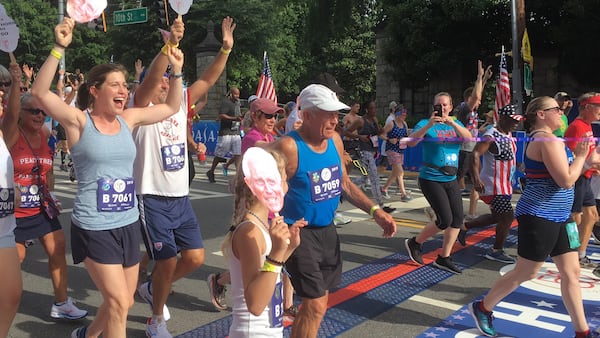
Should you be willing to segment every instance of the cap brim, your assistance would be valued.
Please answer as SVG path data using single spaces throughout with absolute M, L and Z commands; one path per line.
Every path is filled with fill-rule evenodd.
M 524 119 L 524 116 L 522 115 L 509 115 L 513 120 L 520 121 Z
M 327 102 L 329 103 L 324 103 L 316 106 L 319 108 L 325 111 L 335 111 L 346 110 L 350 110 L 350 107 L 346 105 L 341 102 Z

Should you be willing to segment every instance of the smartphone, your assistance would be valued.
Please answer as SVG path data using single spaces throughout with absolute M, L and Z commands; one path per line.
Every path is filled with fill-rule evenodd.
M 433 109 L 435 113 L 435 116 L 441 117 L 442 115 L 442 106 L 438 104 L 436 105 L 435 106 L 434 104 Z

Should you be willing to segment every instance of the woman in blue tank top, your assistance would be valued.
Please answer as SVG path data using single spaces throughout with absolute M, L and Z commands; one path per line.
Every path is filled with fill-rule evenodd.
M 569 159 L 570 152 L 566 151 L 566 147 L 562 139 L 556 137 L 553 132 L 561 126 L 562 111 L 555 99 L 548 97 L 540 97 L 531 101 L 527 107 L 525 127 L 531 130 L 530 139 L 525 151 L 527 185 L 517 205 L 515 215 L 518 221 L 518 258 L 515 268 L 499 279 L 482 301 L 478 301 L 469 305 L 469 309 L 476 323 L 477 328 L 486 336 L 497 336 L 493 324 L 492 309 L 505 297 L 515 290 L 519 285 L 535 276 L 544 263 L 547 257 L 551 256 L 560 274 L 562 299 L 565 305 L 569 310 L 576 337 L 599 337 L 598 333 L 590 331 L 585 317 L 579 281 L 580 273 L 578 250 L 580 244 L 576 223 L 570 219 L 570 208 L 564 207 L 573 203 L 573 185 L 581 174 L 591 140 L 587 139 L 581 141 L 575 150 L 575 159 Z M 597 163 L 598 154 L 595 152 L 588 162 Z
M 140 256 L 139 245 L 141 237 L 138 221 L 139 216 L 134 194 L 133 167 L 136 149 L 130 132 L 137 126 L 159 122 L 178 111 L 181 102 L 183 53 L 176 48 L 165 46 L 172 69 L 169 92 L 165 103 L 145 108 L 132 108 L 124 110 L 128 98 L 127 73 L 123 66 L 116 64 L 104 64 L 95 66 L 89 71 L 87 82 L 80 86 L 78 104 L 84 111 L 67 104 L 49 89 L 65 49 L 72 42 L 72 34 L 75 23 L 71 18 L 65 18 L 55 29 L 55 44 L 50 54 L 41 68 L 32 88 L 32 93 L 40 102 L 50 116 L 64 126 L 71 147 L 78 179 L 78 188 L 72 218 L 71 241 L 74 263 L 83 262 L 96 286 L 102 292 L 104 303 L 100 306 L 94 321 L 88 326 L 73 330 L 72 337 L 98 336 L 102 334 L 106 337 L 126 336 L 126 325 L 128 309 L 134 302 L 133 296 L 136 289 Z

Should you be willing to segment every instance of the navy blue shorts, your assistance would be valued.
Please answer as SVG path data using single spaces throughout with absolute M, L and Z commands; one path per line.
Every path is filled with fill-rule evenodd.
M 138 198 L 143 237 L 147 252 L 153 260 L 167 259 L 176 256 L 179 251 L 183 250 L 198 249 L 203 248 L 203 242 L 200 227 L 188 197 L 167 197 L 152 195 L 138 195 Z
M 330 225 L 325 227 L 305 227 L 300 231 L 301 241 L 300 245 L 289 258 L 285 265 L 287 271 L 290 275 L 291 281 L 297 295 L 303 298 L 315 299 L 324 296 L 326 292 L 340 284 L 342 272 L 342 264 L 340 250 L 340 240 L 335 226 Z
M 574 200 L 571 212 L 575 212 L 577 213 L 582 212 L 582 208 L 585 207 L 595 206 L 596 204 L 594 195 L 591 188 L 590 179 L 589 179 L 582 175 L 577 180 L 574 187 Z
M 40 238 L 51 232 L 57 231 L 63 229 L 57 218 L 51 219 L 47 216 L 45 212 L 40 212 L 39 214 L 32 216 L 16 218 L 16 227 L 14 231 L 15 237 L 15 241 L 18 243 L 25 243 L 26 241 Z
M 94 261 L 103 264 L 120 264 L 126 267 L 134 266 L 140 262 L 141 256 L 140 248 L 141 234 L 139 221 L 127 225 L 119 228 L 107 230 L 86 230 L 78 227 L 71 222 L 71 245 L 74 264 L 82 262 L 85 258 L 89 258 Z

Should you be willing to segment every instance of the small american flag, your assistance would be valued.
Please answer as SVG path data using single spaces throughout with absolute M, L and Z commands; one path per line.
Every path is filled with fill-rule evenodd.
M 268 59 L 267 53 L 265 50 L 263 60 L 263 68 L 258 86 L 256 93 L 256 96 L 260 98 L 265 98 L 269 99 L 273 101 L 277 104 L 277 98 L 274 87 L 271 70 Z
M 499 77 L 497 81 L 496 88 L 496 94 L 494 110 L 494 122 L 497 122 L 499 120 L 498 111 L 503 107 L 511 103 L 511 96 L 510 85 L 507 68 L 505 52 L 504 51 L 504 46 L 502 46 L 502 50 L 500 62 L 500 66 Z

